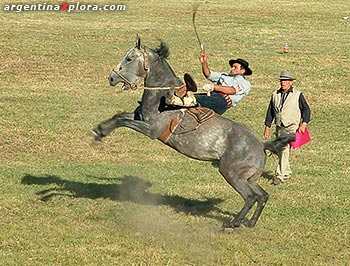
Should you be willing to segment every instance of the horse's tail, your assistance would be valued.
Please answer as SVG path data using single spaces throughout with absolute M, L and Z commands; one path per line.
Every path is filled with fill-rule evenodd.
M 295 134 L 283 134 L 285 135 L 278 136 L 275 140 L 271 141 L 264 142 L 264 149 L 265 151 L 268 150 L 273 153 L 276 154 L 277 154 L 282 151 L 285 146 L 292 141 L 295 141 L 296 137 Z

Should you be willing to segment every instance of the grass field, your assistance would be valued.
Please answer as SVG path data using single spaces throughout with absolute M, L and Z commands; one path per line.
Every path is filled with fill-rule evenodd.
M 200 85 L 205 84 L 198 60 L 198 48 L 192 26 L 192 1 L 127 0 L 114 4 L 126 4 L 126 11 L 24 12 L 4 12 L 3 7 L 8 3 L 1 0 L 0 23 L 0 251 L 0 265 L 350 265 L 350 178 L 349 125 L 349 39 L 350 21 L 342 18 L 350 14 L 350 2 L 345 0 L 293 1 L 204 1 L 197 14 L 197 27 L 208 53 L 210 66 L 215 70 L 228 70 L 227 59 L 241 57 L 249 61 L 254 73 L 250 78 L 253 91 L 236 108 L 228 111 L 224 116 L 249 125 L 258 136 L 262 136 L 265 113 L 271 93 L 279 87 L 278 74 L 285 69 L 292 71 L 297 79 L 294 85 L 303 91 L 312 109 L 312 121 L 309 126 L 313 141 L 301 149 L 293 152 L 291 159 L 294 176 L 288 183 L 275 187 L 262 177 L 260 184 L 270 193 L 270 199 L 256 227 L 237 230 L 234 234 L 219 234 L 222 224 L 239 211 L 243 203 L 240 197 L 224 180 L 211 163 L 192 160 L 129 129 L 119 129 L 106 139 L 104 145 L 92 147 L 88 130 L 117 112 L 134 110 L 143 90 L 122 93 L 108 85 L 107 77 L 111 69 L 134 44 L 136 33 L 140 34 L 144 45 L 155 48 L 161 38 L 169 44 L 171 53 L 169 62 L 180 77 L 186 72 L 191 73 Z M 276 157 L 268 157 L 266 171 L 274 171 Z M 91 4 L 106 5 L 112 1 L 94 0 Z M 291 51 L 285 55 L 282 50 L 286 41 Z M 28 4 L 41 2 L 28 0 Z M 12 4 L 25 2 L 13 0 Z

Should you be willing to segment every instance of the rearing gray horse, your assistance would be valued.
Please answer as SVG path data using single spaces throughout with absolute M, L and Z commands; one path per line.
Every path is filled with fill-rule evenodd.
M 147 136 L 152 139 L 160 139 L 168 146 L 189 157 L 200 160 L 218 162 L 220 172 L 228 183 L 242 196 L 245 202 L 243 207 L 227 227 L 232 228 L 239 227 L 243 224 L 252 228 L 258 220 L 268 199 L 268 194 L 258 183 L 258 178 L 262 175 L 266 157 L 265 149 L 278 154 L 290 141 L 294 140 L 295 135 L 287 135 L 281 136 L 274 140 L 263 143 L 259 141 L 249 128 L 241 124 L 215 114 L 203 123 L 198 123 L 188 118 L 192 115 L 182 110 L 168 110 L 164 101 L 168 92 L 184 84 L 176 75 L 166 60 L 169 52 L 168 47 L 163 43 L 155 50 L 141 46 L 141 38 L 137 37 L 136 46 L 129 50 L 115 69 L 110 73 L 109 82 L 112 86 L 122 82 L 125 89 L 134 87 L 140 79 L 144 78 L 144 91 L 140 106 L 132 113 L 120 113 L 101 123 L 92 130 L 96 140 L 100 140 L 118 127 L 128 127 Z M 174 117 L 178 117 L 178 123 L 183 130 L 179 132 L 173 128 L 169 131 L 169 125 L 174 121 Z M 257 207 L 249 220 L 245 220 L 248 213 L 257 202 Z M 162 137 L 168 131 L 166 140 Z

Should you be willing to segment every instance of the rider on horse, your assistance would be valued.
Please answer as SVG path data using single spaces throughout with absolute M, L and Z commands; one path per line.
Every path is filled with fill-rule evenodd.
M 206 107 L 212 109 L 218 114 L 222 114 L 231 107 L 236 105 L 240 101 L 249 93 L 251 85 L 249 81 L 245 79 L 245 76 L 251 75 L 252 71 L 249 67 L 249 62 L 239 58 L 235 60 L 233 59 L 229 60 L 229 64 L 231 68 L 229 73 L 223 73 L 211 71 L 208 65 L 206 51 L 202 51 L 199 58 L 202 65 L 202 72 L 206 78 L 214 83 L 204 85 L 202 89 L 208 93 L 206 94 L 193 94 L 197 89 L 196 85 L 189 75 L 185 76 L 185 81 L 187 89 L 187 94 L 182 87 L 167 99 L 167 103 L 171 105 L 187 107 L 196 106 Z

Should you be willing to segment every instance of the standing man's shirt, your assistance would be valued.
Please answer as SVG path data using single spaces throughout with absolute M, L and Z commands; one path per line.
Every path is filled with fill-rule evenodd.
M 299 95 L 298 100 L 298 108 L 300 111 L 301 121 L 298 121 L 298 123 L 302 122 L 309 123 L 311 118 L 311 113 L 310 108 L 305 98 L 301 92 L 297 90 L 292 87 L 286 92 L 285 93 L 280 89 L 274 92 L 271 98 L 269 106 L 266 114 L 265 125 L 266 126 L 271 127 L 273 120 L 275 120 L 278 115 L 279 114 L 283 112 L 283 106 L 292 95 L 288 95 L 291 94 L 297 94 Z M 285 125 L 283 126 L 287 126 L 289 125 Z

